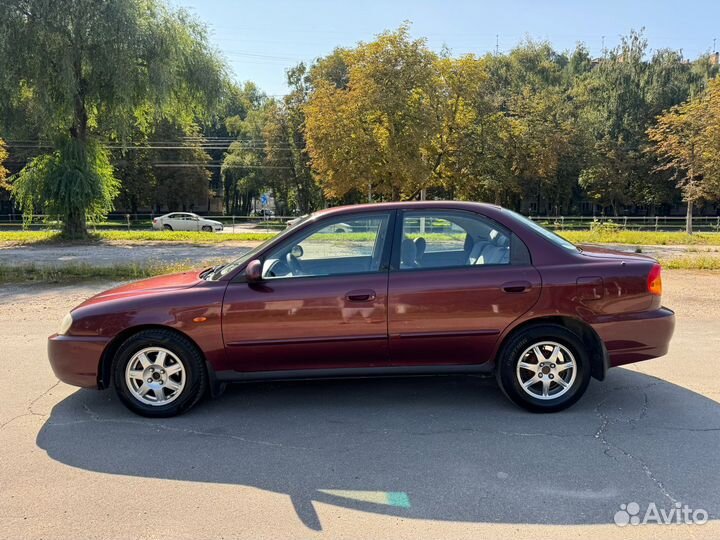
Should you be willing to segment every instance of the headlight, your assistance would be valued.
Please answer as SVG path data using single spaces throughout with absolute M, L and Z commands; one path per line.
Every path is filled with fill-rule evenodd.
M 67 313 L 63 319 L 60 326 L 58 333 L 60 335 L 65 335 L 66 333 L 70 328 L 73 322 L 72 316 L 71 313 Z

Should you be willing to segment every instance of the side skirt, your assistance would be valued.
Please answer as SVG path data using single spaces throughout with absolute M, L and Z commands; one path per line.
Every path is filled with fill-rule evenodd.
M 432 376 L 442 375 L 491 374 L 494 369 L 494 363 L 488 362 L 482 364 L 464 365 L 395 366 L 387 367 L 315 369 L 270 371 L 241 372 L 228 370 L 215 372 L 215 376 L 218 383 L 230 383 L 275 380 L 343 379 L 354 378 L 391 377 Z

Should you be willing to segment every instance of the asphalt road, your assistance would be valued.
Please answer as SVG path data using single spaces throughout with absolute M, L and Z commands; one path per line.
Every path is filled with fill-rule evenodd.
M 233 387 L 217 400 L 205 401 L 184 417 L 165 420 L 146 420 L 127 412 L 110 392 L 81 390 L 56 382 L 46 360 L 45 337 L 55 329 L 66 310 L 108 284 L 73 286 L 17 286 L 0 289 L 0 522 L 0 538 L 409 538 L 505 538 L 717 537 L 720 532 L 720 393 L 717 353 L 720 348 L 720 273 L 666 272 L 666 304 L 678 311 L 677 333 L 667 357 L 611 371 L 605 383 L 593 381 L 585 397 L 569 411 L 552 415 L 531 415 L 510 405 L 490 378 L 460 377 L 249 384 Z M 710 520 L 706 525 L 645 525 L 618 527 L 612 520 L 620 505 L 633 502 L 669 511 L 678 503 L 709 512 Z

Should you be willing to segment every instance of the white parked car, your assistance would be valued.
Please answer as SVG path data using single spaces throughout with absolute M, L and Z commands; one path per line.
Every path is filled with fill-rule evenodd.
M 153 229 L 159 230 L 182 231 L 198 231 L 211 232 L 223 230 L 223 224 L 217 221 L 203 218 L 193 213 L 183 212 L 174 212 L 153 219 Z

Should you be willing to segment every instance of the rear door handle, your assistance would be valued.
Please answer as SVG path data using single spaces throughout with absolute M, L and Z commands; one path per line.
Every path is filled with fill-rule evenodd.
M 528 290 L 532 287 L 531 283 L 527 281 L 514 281 L 502 284 L 502 290 L 507 293 L 520 293 L 524 292 Z
M 371 301 L 376 298 L 376 294 L 374 290 L 366 289 L 361 290 L 354 290 L 349 292 L 345 295 L 345 299 L 349 301 L 358 302 L 362 302 Z

